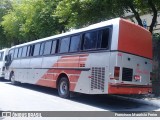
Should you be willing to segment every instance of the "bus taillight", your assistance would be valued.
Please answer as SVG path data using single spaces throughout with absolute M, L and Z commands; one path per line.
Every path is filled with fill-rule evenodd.
M 139 81 L 140 79 L 141 81 L 141 76 L 137 75 L 134 75 L 134 79 Z
M 120 67 L 115 67 L 114 70 L 114 78 L 115 80 L 119 80 L 120 71 Z

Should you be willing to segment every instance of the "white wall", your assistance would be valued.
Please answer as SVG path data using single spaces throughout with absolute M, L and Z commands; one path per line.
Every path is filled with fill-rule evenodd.
M 146 15 L 142 15 L 140 16 L 143 24 L 147 23 L 146 24 L 147 27 L 146 27 L 149 31 L 149 27 L 151 23 L 153 16 L 152 14 L 144 14 Z M 156 33 L 160 33 L 160 13 L 158 13 L 157 22 L 154 28 L 154 31 L 152 32 Z M 128 13 L 125 15 L 127 19 L 132 20 L 130 19 L 134 20 L 135 23 L 138 24 L 135 18 L 131 16 L 133 16 L 133 14 L 132 13 Z

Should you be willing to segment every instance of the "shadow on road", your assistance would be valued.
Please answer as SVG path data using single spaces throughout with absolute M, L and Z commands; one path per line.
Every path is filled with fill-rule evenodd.
M 4 82 L 5 83 L 6 82 L 7 83 L 11 81 L 7 80 L 6 80 L 2 78 L 0 78 L 0 82 Z
M 140 99 L 135 99 L 126 97 L 110 95 L 89 95 L 81 94 L 80 96 L 74 97 L 70 99 L 72 101 L 88 105 L 100 108 L 105 110 L 114 111 L 137 111 L 152 111 L 156 110 L 160 108 L 157 104 L 157 106 L 152 104 L 148 101 L 147 101 Z M 40 92 L 51 95 L 56 96 L 58 96 L 58 93 L 56 89 L 44 87 L 43 86 L 39 86 L 28 84 L 19 84 L 21 85 L 16 85 L 17 87 L 21 87 L 23 88 L 32 90 Z M 6 84 L 8 84 L 13 85 L 7 81 Z M 2 82 L 5 82 L 3 79 Z M 1 79 L 0 81 L 1 83 Z

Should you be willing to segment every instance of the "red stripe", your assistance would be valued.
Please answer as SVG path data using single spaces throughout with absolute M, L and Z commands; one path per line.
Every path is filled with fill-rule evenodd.
M 52 80 L 57 80 L 59 75 L 62 73 L 63 73 L 67 74 L 70 82 L 71 82 L 70 85 L 70 91 L 74 91 L 76 84 L 76 83 L 78 80 L 81 73 L 81 71 L 73 70 L 67 70 L 53 69 L 49 69 L 41 78 L 37 83 L 39 85 L 46 86 L 54 88 L 56 88 L 56 81 L 49 81 Z M 76 68 L 80 66 L 80 64 L 84 64 L 85 66 L 85 62 L 83 61 L 86 61 L 88 55 L 77 55 L 75 56 L 63 56 L 55 63 L 54 64 L 52 67 L 62 67 L 66 68 L 65 67 L 73 68 L 77 67 Z M 46 74 L 48 73 L 55 73 L 53 74 Z M 46 80 L 43 79 L 48 79 Z M 78 63 L 75 63 L 76 62 Z
M 146 85 L 139 85 L 125 84 L 116 84 L 112 85 L 114 84 L 109 84 L 108 89 L 108 94 L 147 94 L 152 91 L 152 87 L 148 85 L 144 86 Z

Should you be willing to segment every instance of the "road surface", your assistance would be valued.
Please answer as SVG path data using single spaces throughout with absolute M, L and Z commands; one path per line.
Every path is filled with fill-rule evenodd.
M 160 105 L 156 104 L 153 104 L 152 102 L 144 100 L 134 100 L 121 97 L 109 96 L 89 95 L 83 95 L 69 99 L 65 99 L 58 97 L 57 90 L 49 88 L 27 84 L 13 85 L 8 81 L 2 80 L 0 80 L 0 111 L 156 111 L 160 109 Z
M 49 88 L 27 84 L 13 85 L 8 81 L 2 80 L 0 80 L 0 110 L 3 111 L 9 110 L 14 111 L 125 111 L 123 110 L 130 111 L 151 111 L 158 110 L 160 106 L 153 105 L 146 103 L 146 101 L 143 102 L 141 99 L 140 103 L 138 100 L 134 101 L 130 100 L 131 99 L 126 99 L 113 96 L 109 96 L 89 95 L 83 95 L 69 99 L 65 99 L 58 97 L 57 90 Z

